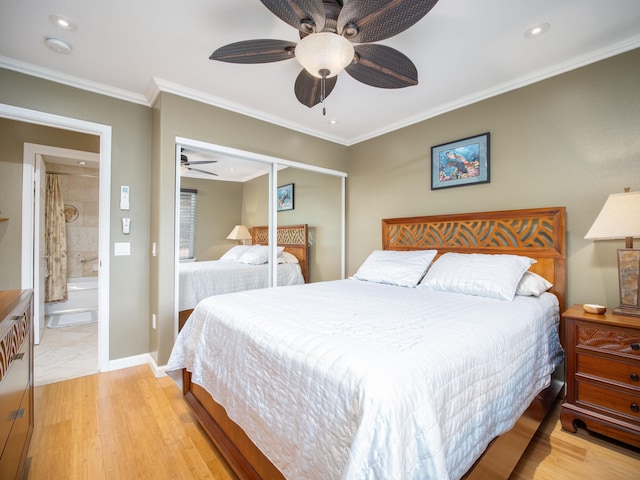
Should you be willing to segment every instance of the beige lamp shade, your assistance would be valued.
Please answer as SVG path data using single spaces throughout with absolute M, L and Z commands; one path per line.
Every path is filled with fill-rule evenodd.
M 230 233 L 226 238 L 230 240 L 234 240 L 239 241 L 251 239 L 252 237 L 246 226 L 242 225 L 236 225 Z
M 626 192 L 622 193 L 610 194 L 601 211 L 586 235 L 584 239 L 601 240 L 640 237 L 640 192 Z
M 295 49 L 295 58 L 311 75 L 320 78 L 324 75 L 320 72 L 326 69 L 326 78 L 334 77 L 353 61 L 354 55 L 354 49 L 352 44 L 348 40 L 341 36 L 330 32 L 321 32 L 309 35 L 301 40 L 297 45 Z
M 618 268 L 620 303 L 619 307 L 613 310 L 613 314 L 640 317 L 640 250 L 633 248 L 633 237 L 640 237 L 640 192 L 629 192 L 626 188 L 624 193 L 611 194 L 585 237 L 586 239 L 601 240 L 625 238 L 625 249 L 618 249 Z

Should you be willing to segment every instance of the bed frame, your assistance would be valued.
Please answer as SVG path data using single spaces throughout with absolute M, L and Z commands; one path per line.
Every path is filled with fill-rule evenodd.
M 277 244 L 284 247 L 286 251 L 292 254 L 298 259 L 305 283 L 308 283 L 309 279 L 308 237 L 308 224 L 298 224 L 300 225 L 283 226 L 279 226 L 277 230 Z M 268 245 L 268 226 L 258 226 L 252 228 L 252 244 Z M 181 330 L 186 321 L 193 311 L 193 309 L 178 311 L 178 329 Z
M 561 312 L 565 308 L 566 288 L 565 207 L 548 208 L 389 219 L 382 220 L 383 249 L 399 250 L 438 249 L 439 254 L 450 251 L 465 253 L 507 253 L 530 256 L 538 261 L 530 268 L 555 284 L 552 291 L 558 296 Z M 238 426 L 229 419 L 224 409 L 200 386 L 192 383 L 190 373 L 183 369 L 183 394 L 199 421 L 231 468 L 241 480 L 272 480 L 284 478 Z M 541 392 L 512 429 L 494 440 L 482 456 L 463 478 L 469 480 L 492 478 L 507 479 L 564 385 L 561 380 L 553 380 L 550 387 Z

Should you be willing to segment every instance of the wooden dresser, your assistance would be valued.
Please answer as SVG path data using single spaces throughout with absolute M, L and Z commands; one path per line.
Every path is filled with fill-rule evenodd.
M 33 298 L 31 290 L 12 290 L 10 291 L 0 291 L 0 479 L 18 479 L 22 477 L 25 462 L 33 429 L 33 328 L 32 324 Z
M 566 337 L 566 397 L 562 407 L 560 418 L 563 429 L 572 432 L 576 431 L 576 421 L 581 421 L 588 429 L 640 448 L 640 317 L 615 315 L 608 311 L 601 315 L 585 313 L 581 305 L 574 305 L 562 315 Z

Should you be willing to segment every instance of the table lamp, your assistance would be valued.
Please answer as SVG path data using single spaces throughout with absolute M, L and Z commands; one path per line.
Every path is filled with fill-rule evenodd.
M 246 226 L 242 225 L 236 225 L 230 233 L 226 238 L 232 240 L 236 240 L 236 244 L 239 245 L 244 244 L 244 240 L 248 240 L 252 238 L 252 237 Z
M 600 240 L 625 239 L 625 249 L 618 249 L 618 268 L 620 303 L 619 307 L 613 310 L 613 314 L 636 316 L 640 317 L 639 291 L 640 283 L 640 249 L 633 249 L 633 237 L 640 237 L 640 192 L 629 192 L 629 188 L 625 188 L 625 193 L 610 194 L 601 211 L 586 235 L 584 239 Z

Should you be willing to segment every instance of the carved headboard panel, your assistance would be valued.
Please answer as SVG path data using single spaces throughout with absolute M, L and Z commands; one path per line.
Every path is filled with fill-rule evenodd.
M 560 207 L 499 211 L 387 219 L 382 219 L 382 237 L 384 249 L 401 250 L 437 249 L 439 255 L 446 252 L 504 254 L 526 255 L 538 261 L 529 269 L 541 275 L 555 285 L 551 290 L 559 299 L 561 311 L 565 309 L 566 299 L 566 253 L 565 208 Z
M 305 283 L 309 282 L 308 236 L 308 224 L 299 224 L 301 225 L 282 226 L 278 226 L 277 231 L 277 245 L 284 246 L 286 251 L 294 255 L 298 260 L 301 268 Z M 268 226 L 257 226 L 252 228 L 252 244 L 268 245 Z

